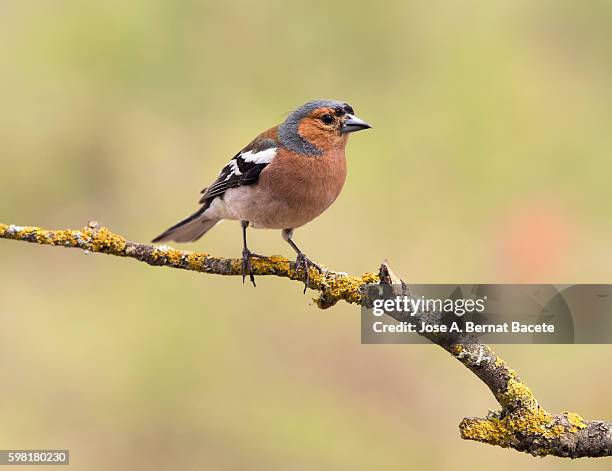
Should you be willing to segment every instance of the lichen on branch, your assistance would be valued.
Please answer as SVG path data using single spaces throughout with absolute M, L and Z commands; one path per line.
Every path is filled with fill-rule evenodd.
M 98 252 L 116 256 L 132 258 L 156 266 L 163 266 L 205 273 L 223 275 L 241 275 L 241 260 L 216 257 L 203 253 L 175 249 L 165 245 L 149 245 L 130 242 L 94 221 L 80 230 L 50 230 L 37 227 L 28 227 L 0 224 L 0 238 L 25 241 L 39 244 L 81 249 L 87 252 Z M 315 301 L 320 308 L 329 308 L 341 300 L 358 305 L 362 300 L 361 286 L 370 283 L 376 283 L 380 280 L 377 274 L 368 273 L 358 276 L 327 270 L 324 266 L 321 272 L 314 267 L 310 268 L 309 288 L 320 292 Z M 260 276 L 275 276 L 302 280 L 302 273 L 296 273 L 295 263 L 283 257 L 276 256 L 261 258 L 255 258 L 251 261 L 254 274 Z
M 535 456 L 545 456 L 549 455 L 573 458 L 607 456 L 612 455 L 612 424 L 600 421 L 586 421 L 578 414 L 571 412 L 552 414 L 542 408 L 530 388 L 523 383 L 517 373 L 513 370 L 486 345 L 479 344 L 453 345 L 446 349 L 482 380 L 489 388 L 501 406 L 500 411 L 490 412 L 486 418 L 465 417 L 459 425 L 462 438 L 513 449 L 529 453 Z

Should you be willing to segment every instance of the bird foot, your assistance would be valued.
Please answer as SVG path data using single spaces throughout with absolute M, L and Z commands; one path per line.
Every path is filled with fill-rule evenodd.
M 299 272 L 302 268 L 304 272 L 303 282 L 304 280 L 304 293 L 306 293 L 306 290 L 309 286 L 310 281 L 309 268 L 311 267 L 315 268 L 320 272 L 322 271 L 321 267 L 317 264 L 309 259 L 302 253 L 298 253 L 295 263 L 295 270 L 293 275 L 290 279 L 296 279 Z
M 255 279 L 253 270 L 250 259 L 252 257 L 260 258 L 264 258 L 263 256 L 256 254 L 251 253 L 248 249 L 244 249 L 242 253 L 242 261 L 241 268 L 243 284 L 248 273 L 250 280 L 254 287 L 256 287 Z

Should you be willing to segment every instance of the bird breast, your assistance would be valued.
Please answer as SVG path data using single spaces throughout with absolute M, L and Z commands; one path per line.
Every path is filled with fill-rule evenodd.
M 226 218 L 248 220 L 255 227 L 275 229 L 294 228 L 300 227 L 317 217 L 333 203 L 342 189 L 346 176 L 346 160 L 343 148 L 337 150 L 329 151 L 320 156 L 308 156 L 296 154 L 282 149 L 262 172 L 257 184 L 228 190 L 224 198 L 224 205 L 228 213 Z

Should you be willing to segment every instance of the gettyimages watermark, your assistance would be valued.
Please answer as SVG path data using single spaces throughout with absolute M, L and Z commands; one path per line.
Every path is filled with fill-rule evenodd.
M 530 344 L 569 344 L 573 343 L 600 344 L 612 343 L 612 285 L 455 285 L 446 284 L 442 285 L 367 285 L 364 289 L 364 299 L 361 330 L 362 343 L 428 343 L 433 339 L 462 344 L 485 342 L 489 343 Z

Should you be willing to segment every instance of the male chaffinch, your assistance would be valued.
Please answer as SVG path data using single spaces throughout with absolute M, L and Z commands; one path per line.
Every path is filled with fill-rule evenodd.
M 342 189 L 346 175 L 345 148 L 349 133 L 370 128 L 368 124 L 354 115 L 354 110 L 349 104 L 333 100 L 315 100 L 301 106 L 289 114 L 285 122 L 262 133 L 238 153 L 221 171 L 217 179 L 208 187 L 202 190 L 201 206 L 195 213 L 171 227 L 152 241 L 157 242 L 165 241 L 188 242 L 197 240 L 223 219 L 241 221 L 243 240 L 242 263 L 243 282 L 248 272 L 251 282 L 256 285 L 250 258 L 260 256 L 251 252 L 247 245 L 246 230 L 249 225 L 255 228 L 280 229 L 283 237 L 297 253 L 296 272 L 303 267 L 304 273 L 305 291 L 309 281 L 309 266 L 318 266 L 310 261 L 292 240 L 293 230 L 306 224 L 318 216 L 332 204 Z

